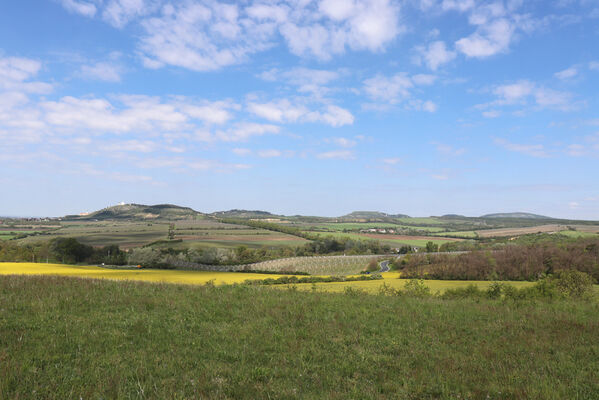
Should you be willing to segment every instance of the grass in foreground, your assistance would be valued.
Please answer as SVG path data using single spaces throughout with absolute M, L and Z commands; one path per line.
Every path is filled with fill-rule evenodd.
M 599 305 L 581 302 L 525 303 L 478 301 L 451 301 L 351 294 L 308 293 L 236 286 L 206 287 L 117 282 L 54 277 L 0 276 L 0 398 L 339 398 L 407 398 L 596 399 L 599 395 Z

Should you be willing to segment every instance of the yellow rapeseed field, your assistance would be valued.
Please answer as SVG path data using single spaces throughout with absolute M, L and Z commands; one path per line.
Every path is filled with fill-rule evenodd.
M 27 275 L 53 275 L 114 280 L 134 280 L 152 282 L 186 284 L 205 284 L 211 280 L 217 285 L 225 284 L 242 283 L 246 280 L 253 280 L 271 278 L 276 279 L 285 275 L 248 273 L 196 271 L 144 269 L 134 270 L 130 269 L 124 270 L 116 270 L 92 266 L 77 266 L 58 264 L 30 263 L 0 263 L 0 275 L 22 274 Z M 403 288 L 407 280 L 399 279 L 399 273 L 393 272 L 382 273 L 384 280 L 320 283 L 315 284 L 317 291 L 338 292 L 343 292 L 345 288 L 350 287 L 372 293 L 377 293 L 382 285 L 385 284 L 395 289 Z M 492 284 L 488 281 L 454 281 L 428 280 L 424 283 L 430 287 L 432 292 L 443 291 L 450 288 L 464 287 L 470 284 L 474 284 L 483 289 Z M 312 290 L 312 284 L 299 284 L 294 285 L 299 290 Z M 530 282 L 507 282 L 519 288 L 534 284 Z M 283 289 L 289 285 L 273 285 L 269 287 Z
M 58 264 L 32 263 L 0 263 L 0 275 L 22 274 L 27 275 L 53 275 L 116 280 L 135 280 L 153 282 L 188 284 L 203 284 L 212 280 L 216 284 L 226 284 L 241 283 L 248 279 L 255 279 L 278 278 L 284 275 L 225 272 L 193 271 L 147 269 L 134 270 L 130 269 L 124 270 L 108 269 L 95 266 L 77 266 Z
M 407 279 L 399 279 L 399 273 L 395 272 L 387 272 L 382 274 L 384 280 L 362 281 L 340 282 L 319 283 L 315 285 L 318 291 L 335 292 L 344 292 L 347 287 L 365 291 L 371 293 L 378 293 L 380 288 L 385 284 L 394 289 L 403 289 Z M 486 289 L 493 282 L 489 281 L 462 281 L 440 280 L 425 280 L 424 283 L 430 288 L 433 293 L 461 287 L 465 287 L 471 284 L 475 285 L 482 289 Z M 511 281 L 503 282 L 508 283 L 518 288 L 529 286 L 534 284 L 533 282 Z M 297 290 L 312 290 L 312 284 L 296 284 Z M 283 288 L 287 288 L 289 285 L 278 285 L 272 287 Z

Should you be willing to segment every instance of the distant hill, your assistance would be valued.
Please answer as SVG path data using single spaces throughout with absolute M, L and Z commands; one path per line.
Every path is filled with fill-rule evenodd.
M 483 218 L 501 218 L 522 219 L 553 219 L 553 218 L 545 216 L 530 213 L 520 212 L 514 212 L 510 213 L 499 213 L 487 214 L 480 217 Z
M 119 204 L 119 205 L 108 207 L 88 214 L 72 215 L 66 216 L 65 219 L 72 220 L 137 220 L 160 219 L 179 219 L 194 218 L 203 214 L 190 208 L 169 204 L 150 205 L 132 204 Z
M 273 214 L 269 212 L 258 210 L 246 210 L 234 209 L 232 210 L 215 212 L 209 215 L 217 217 L 224 218 L 269 218 L 278 217 L 278 215 Z
M 355 211 L 353 212 L 338 218 L 343 219 L 364 219 L 368 220 L 377 219 L 400 218 L 407 218 L 410 216 L 403 214 L 389 214 L 381 212 L 375 211 Z

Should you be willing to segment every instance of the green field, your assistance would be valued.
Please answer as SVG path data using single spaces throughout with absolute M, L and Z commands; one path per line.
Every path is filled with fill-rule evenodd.
M 432 234 L 435 236 L 441 236 L 458 237 L 462 238 L 473 239 L 478 237 L 478 234 L 474 231 L 448 231 L 450 232 L 434 233 Z
M 422 224 L 428 225 L 447 224 L 447 221 L 444 221 L 436 218 L 426 217 L 410 217 L 408 218 L 398 218 L 397 220 L 404 223 L 409 224 L 417 225 Z
M 559 234 L 571 237 L 575 237 L 588 238 L 598 237 L 599 235 L 598 233 L 590 232 L 576 231 L 568 230 L 566 231 L 560 231 Z
M 8 240 L 13 238 L 14 236 L 15 235 L 7 234 L 0 233 L 0 240 Z
M 390 246 L 395 247 L 404 245 L 408 245 L 413 246 L 422 247 L 426 246 L 426 243 L 430 241 L 434 243 L 440 245 L 451 241 L 453 240 L 445 240 L 441 238 L 431 237 L 430 238 L 416 239 L 405 238 L 398 235 L 398 239 L 383 238 L 377 239 L 369 237 L 364 234 L 355 233 L 335 232 L 327 232 L 321 234 L 324 236 L 332 236 L 338 238 L 344 238 L 346 237 L 355 240 L 378 240 L 382 244 L 386 244 Z
M 32 398 L 55 399 L 76 398 L 222 398 L 241 399 L 274 398 L 382 399 L 391 398 L 418 399 L 595 399 L 599 397 L 599 305 L 595 302 L 508 302 L 485 300 L 448 300 L 362 295 L 354 291 L 343 294 L 237 286 L 206 287 L 116 282 L 53 277 L 12 277 L 0 277 L 0 399 Z

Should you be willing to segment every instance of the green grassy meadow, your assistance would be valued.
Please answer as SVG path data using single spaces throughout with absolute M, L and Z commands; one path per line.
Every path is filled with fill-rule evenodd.
M 408 236 L 404 237 L 397 235 L 397 239 L 393 238 L 389 238 L 390 235 L 384 238 L 376 239 L 382 244 L 387 244 L 393 247 L 404 245 L 408 245 L 420 247 L 426 246 L 426 243 L 430 241 L 439 245 L 452 241 L 432 236 L 433 237 L 422 239 L 413 239 Z M 328 232 L 324 233 L 320 233 L 324 236 L 332 236 L 336 238 L 345 238 L 345 237 L 356 240 L 376 240 L 373 238 L 369 237 L 364 234 L 357 233 L 335 232 Z
M 478 237 L 478 234 L 474 231 L 450 231 L 448 232 L 432 233 L 432 235 L 437 236 L 442 236 L 457 237 L 469 239 L 473 239 Z
M 569 230 L 565 231 L 560 231 L 559 234 L 571 237 L 589 238 L 598 237 L 599 235 L 599 234 L 592 232 L 576 231 Z
M 88 280 L 71 278 L 9 276 L 0 278 L 0 399 L 130 398 L 161 399 L 207 398 L 254 399 L 258 398 L 469 399 L 597 399 L 599 395 L 599 305 L 595 302 L 519 302 L 424 299 L 361 294 L 354 291 L 343 294 L 238 286 L 188 286 Z

